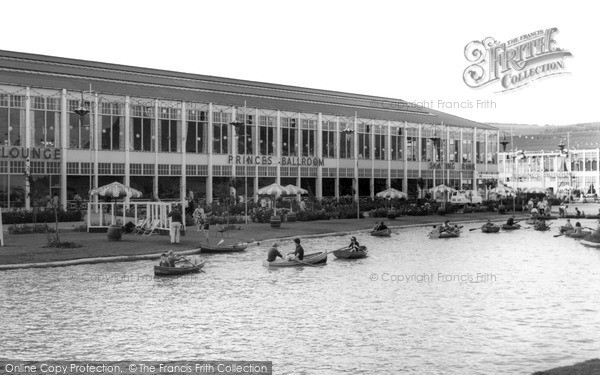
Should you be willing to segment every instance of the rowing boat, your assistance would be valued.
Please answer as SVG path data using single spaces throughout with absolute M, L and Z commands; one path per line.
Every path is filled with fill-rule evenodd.
M 173 267 L 154 266 L 154 274 L 157 276 L 175 276 L 199 272 L 203 266 L 204 266 L 205 262 L 201 262 L 195 265 L 187 263 Z
M 387 228 L 385 229 L 376 231 L 376 230 L 371 231 L 370 234 L 372 236 L 376 236 L 387 237 L 391 236 L 391 229 Z
M 263 265 L 267 267 L 288 267 L 312 265 L 323 264 L 327 262 L 327 250 L 322 252 L 309 254 L 304 256 L 303 261 L 295 260 L 291 260 L 277 259 L 271 262 L 269 262 L 266 260 L 263 261 Z
M 585 237 L 590 235 L 591 233 L 591 231 L 582 231 L 579 233 L 577 233 L 573 230 L 569 231 L 564 232 L 564 235 L 568 237 L 575 238 L 585 238 Z
M 367 250 L 366 246 L 360 246 L 358 250 L 353 251 L 349 248 L 340 249 L 333 251 L 334 256 L 341 259 L 354 259 L 365 258 L 367 255 Z
M 439 230 L 438 229 L 434 229 L 429 233 L 429 237 L 432 239 L 443 238 L 455 238 L 460 236 L 460 230 L 449 231 L 439 232 Z
M 514 230 L 522 228 L 520 224 L 513 224 L 511 225 L 507 224 L 503 224 L 502 227 L 502 229 L 507 230 Z
M 219 246 L 219 245 L 200 244 L 200 253 L 219 253 L 240 252 L 245 250 L 248 246 L 247 244 L 237 243 L 236 244 Z
M 584 239 L 579 242 L 580 243 L 584 245 L 584 246 L 591 247 L 600 248 L 600 242 L 589 241 L 589 240 Z
M 494 225 L 490 226 L 485 225 L 481 228 L 483 233 L 498 233 L 502 227 Z

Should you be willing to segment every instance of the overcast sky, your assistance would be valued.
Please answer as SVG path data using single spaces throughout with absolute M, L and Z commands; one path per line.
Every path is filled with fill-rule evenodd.
M 397 98 L 478 121 L 559 125 L 599 121 L 600 56 L 596 28 L 597 11 L 575 2 L 541 1 L 522 2 L 444 1 L 362 1 L 215 1 L 209 2 L 173 0 L 160 2 L 112 0 L 95 2 L 34 0 L 22 2 L 2 2 L 1 49 L 274 83 Z M 544 78 L 519 89 L 503 93 L 498 82 L 476 89 L 466 86 L 462 74 L 470 64 L 465 57 L 465 47 L 469 42 L 491 37 L 502 43 L 533 31 L 557 27 L 559 32 L 554 35 L 555 45 L 574 54 L 564 60 L 566 74 Z

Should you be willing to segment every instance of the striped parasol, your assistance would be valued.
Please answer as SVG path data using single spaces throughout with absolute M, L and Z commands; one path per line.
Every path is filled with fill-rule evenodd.
M 490 190 L 490 193 L 494 193 L 501 196 L 506 196 L 512 194 L 516 194 L 516 189 L 500 184 L 495 188 Z
M 133 198 L 139 198 L 142 196 L 142 192 L 133 188 L 126 186 L 119 182 L 115 182 L 117 181 L 111 183 L 97 188 L 92 190 L 90 194 L 107 197 L 122 198 L 126 197 Z
M 272 183 L 274 184 L 269 185 L 258 190 L 257 189 L 257 194 L 260 195 L 267 195 L 274 196 L 273 203 L 273 207 L 275 210 L 276 206 L 276 198 L 282 195 L 288 195 L 289 193 L 286 187 L 276 183 Z
M 377 193 L 376 196 L 380 198 L 395 199 L 407 198 L 407 194 L 403 192 L 393 188 L 389 188 L 385 190 Z
M 530 188 L 526 188 L 523 190 L 525 193 L 536 194 L 546 194 L 546 189 L 539 187 L 528 187 Z

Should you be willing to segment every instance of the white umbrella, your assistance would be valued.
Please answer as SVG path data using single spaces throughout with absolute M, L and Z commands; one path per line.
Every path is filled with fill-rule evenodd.
M 544 194 L 546 193 L 546 189 L 539 187 L 529 187 L 531 188 L 526 188 L 523 190 L 525 193 L 536 194 Z
M 516 194 L 516 189 L 500 184 L 495 188 L 490 190 L 490 193 L 494 193 L 498 195 L 505 196 L 509 195 L 510 194 Z
M 429 189 L 430 192 L 434 194 L 440 192 L 447 193 L 445 192 L 452 193 L 457 191 L 457 190 L 451 187 L 442 184 Z
M 307 190 L 297 186 L 290 184 L 288 185 L 286 185 L 285 188 L 288 192 L 288 194 L 292 195 L 296 195 L 300 194 L 300 195 L 304 194 L 308 194 L 308 192 Z
M 97 188 L 92 190 L 90 194 L 107 197 L 122 198 L 126 197 L 135 198 L 139 198 L 142 196 L 142 192 L 133 188 L 126 186 L 119 182 L 115 182 L 117 181 L 111 183 Z
M 389 188 L 385 190 L 377 193 L 376 197 L 382 198 L 395 199 L 407 198 L 407 194 L 403 192 L 393 188 Z
M 275 204 L 277 197 L 281 195 L 285 195 L 289 194 L 288 190 L 283 186 L 279 184 L 275 183 L 272 184 L 262 188 L 258 189 L 257 194 L 260 195 L 267 195 L 274 196 L 273 203 L 273 207 L 275 210 Z

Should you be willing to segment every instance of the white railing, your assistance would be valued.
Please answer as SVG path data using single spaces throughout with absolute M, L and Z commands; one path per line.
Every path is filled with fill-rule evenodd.
M 137 223 L 140 219 L 161 220 L 157 229 L 162 230 L 168 230 L 170 222 L 167 216 L 170 211 L 172 206 L 172 202 L 131 202 L 127 204 L 123 202 L 97 202 L 99 203 L 87 202 L 87 230 L 98 228 L 107 228 L 111 225 L 124 225 L 129 222 Z

